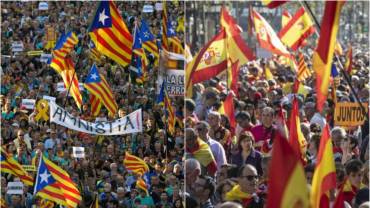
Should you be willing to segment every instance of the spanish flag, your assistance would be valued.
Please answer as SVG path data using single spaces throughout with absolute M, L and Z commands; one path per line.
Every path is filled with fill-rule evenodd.
M 285 26 L 281 30 L 278 35 L 282 42 L 287 46 L 293 50 L 297 50 L 303 44 L 304 40 L 314 33 L 315 31 L 314 24 L 311 19 L 307 12 L 305 11 L 304 7 L 301 7 Z
M 217 170 L 217 165 L 212 152 L 208 144 L 202 141 L 201 139 L 197 138 L 197 142 L 196 147 L 195 147 L 192 149 L 186 148 L 186 151 L 194 156 L 194 158 L 198 160 L 202 166 L 206 167 L 209 174 L 210 175 L 214 175 Z
M 291 19 L 292 17 L 290 13 L 286 10 L 284 9 L 282 13 L 282 21 L 281 28 L 284 28 Z
M 346 58 L 345 67 L 346 70 L 349 75 L 351 74 L 353 61 L 352 58 L 352 46 L 350 46 L 346 54 Z
M 252 13 L 253 14 L 254 26 L 257 35 L 257 39 L 261 47 L 275 54 L 287 57 L 291 57 L 289 52 L 278 37 L 273 29 L 263 17 L 257 12 L 253 10 Z
M 228 71 L 227 82 L 227 87 L 231 90 L 237 95 L 238 95 L 238 85 L 239 67 L 239 61 L 237 60 L 236 62 L 231 64 L 231 68 L 228 68 L 227 73 Z
M 220 22 L 222 27 L 224 28 L 226 32 L 227 44 L 227 54 L 229 58 L 230 58 L 232 63 L 239 61 L 239 65 L 243 65 L 250 61 L 255 59 L 255 56 L 252 51 L 246 44 L 241 35 L 242 30 L 240 26 L 236 24 L 236 23 L 235 19 L 231 16 L 225 7 L 222 7 L 221 12 Z M 230 64 L 229 67 L 231 66 Z
M 273 9 L 280 6 L 288 1 L 272 0 L 261 0 L 263 5 L 271 9 Z
M 326 198 L 327 192 L 332 189 L 335 189 L 336 185 L 336 176 L 334 160 L 333 152 L 333 148 L 332 141 L 330 137 L 330 132 L 328 124 L 324 127 L 320 141 L 320 145 L 319 150 L 317 157 L 317 161 L 313 178 L 312 182 L 311 203 L 311 207 L 329 207 L 329 204 L 323 203 L 322 200 Z
M 323 108 L 324 103 L 326 100 L 328 93 L 329 84 L 332 64 L 334 54 L 334 50 L 336 42 L 336 38 L 339 26 L 340 13 L 345 1 L 327 1 L 321 26 L 320 38 L 316 49 L 313 55 L 313 67 L 316 73 L 316 81 L 317 103 L 317 108 L 320 113 Z
M 226 201 L 237 201 L 241 202 L 244 207 L 247 207 L 250 202 L 252 201 L 253 197 L 251 194 L 243 192 L 239 184 L 238 184 L 234 186 L 230 191 L 226 193 L 225 198 Z
M 132 49 L 133 39 L 128 28 L 122 18 L 114 2 L 112 1 L 101 1 L 97 9 L 91 25 L 89 29 L 89 34 L 97 49 L 100 52 L 104 55 L 110 58 L 119 64 L 123 66 L 128 66 L 131 62 Z
M 187 96 L 189 96 L 189 89 L 192 88 L 192 85 L 203 81 L 208 80 L 216 76 L 227 68 L 226 39 L 226 33 L 223 28 L 213 39 L 206 44 L 192 60 L 191 62 L 186 64 L 186 79 L 187 83 L 186 84 Z
M 309 208 L 309 202 L 307 184 L 303 166 L 299 158 L 286 139 L 282 137 L 279 133 L 277 133 L 274 140 L 272 154 L 272 159 L 270 165 L 270 170 L 269 177 L 268 186 L 267 203 L 267 207 L 285 208 L 286 207 L 294 207 Z
M 290 115 L 290 119 L 289 124 L 290 122 L 289 129 L 289 142 L 293 149 L 300 158 L 303 164 L 306 164 L 307 161 L 305 155 L 306 157 L 306 148 L 307 144 L 302 132 L 301 129 L 300 125 L 301 125 L 299 117 L 299 110 L 298 101 L 296 97 L 294 95 L 293 102 L 293 107 L 292 111 Z
M 222 114 L 226 115 L 229 119 L 231 128 L 232 131 L 231 131 L 234 136 L 235 134 L 236 122 L 235 118 L 234 107 L 233 96 L 231 92 L 227 95 L 227 96 L 225 100 L 222 104 L 219 110 L 219 113 Z M 226 142 L 230 144 L 231 141 L 228 141 Z

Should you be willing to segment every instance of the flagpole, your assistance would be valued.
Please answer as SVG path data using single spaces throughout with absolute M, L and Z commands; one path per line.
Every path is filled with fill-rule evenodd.
M 342 73 L 345 79 L 345 80 L 350 87 L 351 90 L 363 113 L 369 121 L 369 116 L 366 112 L 366 110 L 362 105 L 362 104 L 357 95 L 352 85 L 349 77 L 347 73 L 344 69 L 343 65 L 340 60 L 337 54 L 335 52 L 334 55 L 335 57 L 338 61 L 340 70 Z M 310 15 L 313 19 L 315 24 L 319 31 L 321 29 L 320 25 L 316 17 L 313 13 L 310 7 L 307 2 L 308 1 L 303 1 L 304 6 L 300 0 L 301 5 L 305 7 L 308 11 Z M 317 30 L 316 29 L 315 33 L 319 38 L 320 36 Z

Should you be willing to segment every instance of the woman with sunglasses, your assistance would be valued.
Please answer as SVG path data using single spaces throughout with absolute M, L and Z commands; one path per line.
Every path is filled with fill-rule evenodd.
M 254 149 L 255 140 L 251 132 L 245 131 L 240 134 L 238 142 L 238 150 L 232 155 L 231 159 L 231 163 L 237 165 L 237 166 L 241 166 L 245 164 L 249 164 L 253 166 L 257 169 L 258 175 L 261 176 L 263 172 L 262 169 L 261 163 L 262 159 L 262 154 L 258 151 Z

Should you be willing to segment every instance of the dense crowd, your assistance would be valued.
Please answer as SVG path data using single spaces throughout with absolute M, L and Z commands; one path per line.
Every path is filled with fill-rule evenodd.
M 27 51 L 42 50 L 46 53 L 51 53 L 51 49 L 46 49 L 46 26 L 54 27 L 57 37 L 72 30 L 78 36 L 79 42 L 72 54 L 79 82 L 83 83 L 94 61 L 90 55 L 88 29 L 98 2 L 48 2 L 48 10 L 38 10 L 38 2 L 3 2 L 1 9 L 1 70 L 1 145 L 4 150 L 22 165 L 34 165 L 37 170 L 38 159 L 41 153 L 56 164 L 66 170 L 79 189 L 82 196 L 80 207 L 89 207 L 97 197 L 100 207 L 182 207 L 183 172 L 184 136 L 181 123 L 183 115 L 183 97 L 171 97 L 177 118 L 175 135 L 167 134 L 164 108 L 156 103 L 158 85 L 163 83 L 156 83 L 159 69 L 154 62 L 153 56 L 149 54 L 148 79 L 141 84 L 135 82 L 136 75 L 126 67 L 122 67 L 106 57 L 97 63 L 100 73 L 104 75 L 113 91 L 119 109 L 117 115 L 109 117 L 107 111 L 103 106 L 99 116 L 95 119 L 91 114 L 89 98 L 86 90 L 81 92 L 83 97 L 83 108 L 79 110 L 72 97 L 67 95 L 67 91 L 57 92 L 57 82 L 62 82 L 62 78 L 46 63 L 40 61 L 40 56 L 28 56 Z M 49 122 L 35 121 L 36 110 L 25 109 L 21 104 L 23 99 L 42 99 L 44 95 L 55 97 L 57 103 L 73 115 L 89 121 L 102 120 L 112 120 L 125 116 L 137 109 L 141 108 L 143 112 L 143 132 L 116 136 L 100 136 L 81 133 Z M 115 2 L 132 35 L 136 19 L 145 18 L 153 34 L 160 40 L 161 22 L 161 11 L 142 13 L 143 6 L 150 4 L 155 8 L 155 2 Z M 40 207 L 42 199 L 33 195 L 33 187 L 24 186 L 24 195 L 7 194 L 7 182 L 20 181 L 12 175 L 1 172 L 1 197 L 8 207 Z M 144 175 L 148 188 L 148 194 L 143 190 L 135 186 L 137 175 L 127 170 L 123 164 L 125 152 L 129 152 L 145 160 L 150 167 L 150 171 Z M 183 2 L 167 3 L 169 15 L 174 22 L 183 14 Z M 85 147 L 85 158 L 72 158 L 72 147 Z M 23 52 L 13 53 L 11 45 L 16 41 L 21 41 L 24 46 Z M 29 174 L 35 177 L 36 171 L 29 171 Z
M 186 145 L 185 153 L 186 157 L 185 164 L 186 191 L 188 195 L 187 203 L 191 203 L 193 207 L 209 208 L 214 207 L 266 207 L 268 188 L 269 172 L 278 170 L 269 170 L 270 165 L 273 142 L 277 134 L 281 134 L 281 121 L 278 116 L 281 107 L 285 115 L 287 125 L 289 129 L 289 119 L 292 112 L 293 90 L 296 75 L 295 70 L 288 62 L 283 63 L 276 55 L 270 58 L 258 59 L 239 67 L 237 92 L 232 92 L 227 87 L 225 75 L 220 75 L 210 80 L 193 85 L 192 96 L 185 99 Z M 344 189 L 346 206 L 358 207 L 363 203 L 369 201 L 369 129 L 368 116 L 363 125 L 346 128 L 334 125 L 334 116 L 335 102 L 331 87 L 324 109 L 320 114 L 316 109 L 315 76 L 312 67 L 311 59 L 314 46 L 309 46 L 304 50 L 305 60 L 308 66 L 312 71 L 312 75 L 302 82 L 296 95 L 299 106 L 300 127 L 305 140 L 305 170 L 308 186 L 311 185 L 323 128 L 328 122 L 333 143 L 333 152 L 335 159 L 337 181 L 337 188 L 330 196 L 330 203 L 333 204 L 336 196 L 348 177 L 352 187 Z M 336 96 L 337 102 L 357 102 L 354 96 L 355 92 L 361 102 L 369 103 L 369 45 L 354 45 L 353 64 L 353 70 L 350 76 L 350 84 L 354 87 L 352 92 L 342 73 L 332 78 L 336 85 Z M 237 124 L 235 130 L 231 126 L 229 117 L 223 113 L 222 103 L 230 93 L 232 93 L 234 106 L 234 117 Z M 211 149 L 203 152 L 208 158 L 197 153 L 199 149 Z M 267 77 L 265 73 L 266 68 L 270 69 L 273 77 Z M 345 53 L 338 56 L 344 66 L 345 58 Z M 212 158 L 216 162 L 217 168 L 213 169 L 211 165 Z M 335 63 L 339 71 L 340 66 L 336 58 Z

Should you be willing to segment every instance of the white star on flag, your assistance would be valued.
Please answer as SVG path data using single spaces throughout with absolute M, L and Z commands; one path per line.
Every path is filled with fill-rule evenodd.
M 97 73 L 95 73 L 91 75 L 91 78 L 95 80 L 99 77 L 95 74 Z
M 174 34 L 175 32 L 173 28 L 171 28 L 170 31 L 171 34 Z
M 109 18 L 109 17 L 105 15 L 105 8 L 102 12 L 102 13 L 99 14 L 99 22 L 103 23 L 101 24 L 104 25 L 105 19 Z
M 148 32 L 144 32 L 144 35 L 147 39 L 149 37 L 149 33 Z
M 48 177 L 52 176 L 46 172 L 48 171 L 46 169 L 45 172 L 41 174 L 40 173 L 41 181 L 40 183 L 42 183 L 44 180 L 47 184 L 48 182 Z

